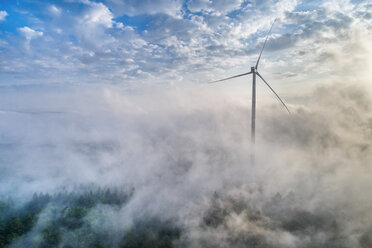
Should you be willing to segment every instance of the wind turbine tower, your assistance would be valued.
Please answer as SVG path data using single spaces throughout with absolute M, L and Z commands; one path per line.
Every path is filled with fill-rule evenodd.
M 290 113 L 289 109 L 283 101 L 270 85 L 265 80 L 258 71 L 258 67 L 262 54 L 267 42 L 268 38 L 270 35 L 274 24 L 276 20 L 277 19 L 275 19 L 267 35 L 264 43 L 255 66 L 250 68 L 252 69 L 249 72 L 222 79 L 210 82 L 211 83 L 215 83 L 231 79 L 236 78 L 247 75 L 252 74 L 252 100 L 251 121 L 251 141 L 254 145 L 255 141 L 255 131 L 256 111 L 256 75 L 262 80 L 275 95 L 288 112 L 289 113 Z M 254 161 L 254 156 L 253 159 Z

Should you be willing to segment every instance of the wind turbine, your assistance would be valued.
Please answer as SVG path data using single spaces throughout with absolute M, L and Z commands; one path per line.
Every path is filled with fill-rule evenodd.
M 241 74 L 226 78 L 210 82 L 211 83 L 215 83 L 235 78 L 241 77 L 247 75 L 252 74 L 252 102 L 251 123 L 251 140 L 254 145 L 255 141 L 255 126 L 256 106 L 256 75 L 262 79 L 262 80 L 275 95 L 279 100 L 288 112 L 289 113 L 290 113 L 289 109 L 283 101 L 270 85 L 265 80 L 258 71 L 258 67 L 260 60 L 262 54 L 266 44 L 269 36 L 270 36 L 273 26 L 276 20 L 277 19 L 275 19 L 271 26 L 271 27 L 267 35 L 264 43 L 262 48 L 255 66 L 251 67 L 251 71 Z

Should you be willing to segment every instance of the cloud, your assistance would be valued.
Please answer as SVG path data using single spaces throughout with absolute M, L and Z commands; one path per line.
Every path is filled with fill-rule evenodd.
M 165 14 L 175 16 L 179 15 L 181 10 L 183 1 L 179 0 L 161 0 L 157 1 L 145 0 L 134 1 L 126 0 L 122 1 L 118 0 L 104 0 L 105 4 L 111 8 L 118 17 L 124 14 L 131 16 L 134 16 L 144 14 L 148 14 L 152 15 L 162 13 L 160 14 Z
M 61 14 L 62 10 L 54 5 L 51 5 L 49 9 L 50 9 L 50 11 L 53 15 L 57 15 L 57 16 Z
M 76 36 L 81 41 L 85 48 L 92 49 L 94 53 L 98 50 L 105 49 L 106 44 L 110 45 L 114 41 L 114 37 L 109 34 L 108 29 L 112 29 L 114 24 L 113 17 L 111 12 L 104 4 L 100 3 L 89 2 L 85 7 L 83 12 L 79 15 L 72 19 L 76 19 L 77 24 L 74 28 L 74 32 Z
M 188 247 L 238 247 L 248 243 L 260 243 L 262 247 L 307 247 L 316 242 L 321 246 L 340 244 L 351 244 L 347 247 L 359 247 L 357 238 L 369 232 L 371 215 L 372 200 L 367 197 L 370 188 L 372 124 L 371 93 L 363 85 L 337 83 L 324 86 L 309 94 L 307 106 L 291 106 L 292 115 L 286 114 L 278 105 L 267 104 L 260 100 L 257 118 L 256 164 L 252 164 L 250 159 L 251 145 L 249 135 L 249 102 L 230 97 L 226 92 L 201 88 L 195 89 L 182 88 L 170 90 L 152 88 L 134 93 L 112 86 L 60 88 L 52 89 L 34 88 L 20 92 L 16 90 L 1 93 L 2 119 L 8 120 L 0 124 L 2 139 L 0 150 L 2 156 L 0 184 L 1 194 L 26 197 L 37 191 L 57 192 L 62 188 L 68 190 L 79 184 L 136 188 L 130 201 L 124 207 L 97 206 L 86 220 L 87 225 L 101 212 L 103 221 L 97 229 L 113 230 L 111 240 L 116 240 L 115 234 L 128 228 L 135 219 L 150 216 L 175 220 L 183 229 L 181 239 Z
M 210 12 L 215 12 L 225 14 L 231 12 L 231 11 L 239 8 L 243 2 L 244 1 L 240 0 L 228 1 L 229 2 L 219 0 L 215 1 L 203 0 L 192 0 L 187 3 L 187 7 L 188 7 L 190 11 L 195 12 L 205 11 Z
M 104 4 L 100 3 L 90 3 L 90 8 L 87 12 L 83 13 L 83 15 L 82 22 L 87 25 L 101 25 L 106 28 L 111 28 L 113 24 L 113 16 L 110 11 Z
M 37 31 L 30 28 L 26 26 L 25 27 L 19 28 L 17 29 L 19 33 L 23 34 L 22 35 L 25 39 L 24 46 L 24 50 L 28 52 L 31 52 L 30 46 L 33 39 L 36 39 L 43 36 L 44 33 L 41 31 Z M 15 70 L 16 68 L 16 67 L 12 69 Z
M 31 12 L 36 17 L 23 25 L 43 33 L 43 39 L 38 39 L 38 43 L 32 41 L 33 49 L 38 54 L 37 58 L 30 53 L 22 53 L 24 42 L 18 39 L 13 40 L 11 33 L 7 33 L 0 44 L 9 61 L 19 61 L 11 65 L 7 63 L 0 64 L 0 69 L 3 73 L 3 80 L 16 83 L 51 81 L 90 82 L 124 83 L 130 85 L 136 84 L 138 78 L 147 83 L 175 83 L 202 82 L 232 74 L 243 72 L 254 63 L 272 22 L 277 17 L 279 18 L 262 59 L 262 67 L 280 60 L 284 67 L 299 75 L 295 80 L 307 80 L 306 75 L 313 73 L 316 66 L 318 74 L 332 70 L 332 55 L 335 59 L 334 49 L 349 46 L 351 42 L 350 35 L 357 37 L 356 32 L 362 34 L 370 25 L 363 13 L 369 13 L 367 4 L 347 1 L 334 7 L 330 1 L 320 1 L 316 6 L 307 2 L 270 0 L 247 3 L 239 1 L 159 1 L 112 1 L 68 1 L 45 6 L 37 0 L 23 9 Z M 267 75 L 278 73 L 274 67 L 268 67 Z M 52 68 L 61 77 L 49 77 Z M 29 32 L 28 37 L 40 37 L 35 35 L 40 33 Z M 368 34 L 364 39 L 371 40 Z M 47 21 L 45 12 L 49 13 Z
M 39 37 L 43 36 L 43 32 L 34 30 L 26 26 L 22 28 L 19 28 L 18 30 L 26 39 L 27 40 L 29 41 L 38 37 Z
M 0 11 L 0 22 L 5 20 L 5 19 L 8 14 L 6 11 Z

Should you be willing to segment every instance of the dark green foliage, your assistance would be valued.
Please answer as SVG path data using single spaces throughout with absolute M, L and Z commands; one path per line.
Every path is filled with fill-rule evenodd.
M 15 207 L 11 200 L 4 201 L 0 201 L 0 248 L 6 247 L 15 239 L 27 233 L 34 227 L 37 222 L 39 215 L 49 204 L 53 204 L 57 206 L 66 206 L 63 208 L 58 208 L 54 210 L 52 219 L 41 231 L 42 242 L 35 247 L 56 247 L 60 244 L 64 231 L 78 231 L 81 247 L 105 247 L 103 241 L 108 239 L 106 233 L 95 233 L 88 227 L 84 227 L 84 218 L 90 210 L 98 204 L 106 204 L 118 206 L 125 204 L 132 195 L 133 191 L 123 191 L 97 188 L 94 190 L 81 190 L 76 193 L 72 193 L 65 192 L 56 194 L 52 196 L 48 194 L 34 194 L 32 198 L 27 203 L 20 207 Z
M 6 243 L 6 237 L 2 234 L 4 234 L 4 227 L 2 226 L 2 222 L 0 225 L 0 247 L 4 247 Z
M 205 225 L 211 227 L 215 228 L 222 224 L 223 224 L 225 218 L 228 213 L 229 212 L 225 209 L 219 208 L 211 208 L 204 216 L 203 221 Z
M 294 197 L 293 192 L 283 197 L 279 194 L 274 195 L 267 203 L 258 209 L 248 201 L 240 200 L 240 198 L 225 197 L 214 194 L 209 208 L 204 212 L 203 217 L 200 223 L 201 228 L 209 233 L 224 233 L 228 237 L 224 240 L 228 247 L 244 247 L 267 248 L 282 247 L 277 240 L 268 239 L 264 232 L 257 232 L 257 230 L 265 230 L 269 233 L 288 233 L 302 240 L 299 247 L 306 248 L 350 248 L 352 243 L 341 225 L 337 215 L 331 211 L 317 210 L 309 211 L 293 207 Z M 372 232 L 364 235 L 360 238 L 360 243 L 362 247 L 372 247 Z M 229 225 L 230 221 L 235 221 L 237 216 L 243 225 L 250 222 L 248 228 L 239 228 L 232 230 Z M 220 247 L 212 240 L 203 240 L 202 247 Z
M 70 207 L 64 210 L 64 214 L 61 221 L 62 221 L 62 224 L 69 229 L 75 229 L 80 227 L 83 225 L 83 221 L 82 218 L 87 214 L 88 210 L 87 208 L 76 206 L 72 206 L 74 207 Z
M 137 222 L 131 230 L 127 232 L 123 240 L 123 244 L 120 248 L 169 248 L 174 247 L 173 242 L 179 238 L 181 233 L 180 228 L 176 226 L 169 221 L 162 221 L 156 218 L 151 218 L 150 220 Z
M 222 203 L 220 198 L 217 193 L 215 193 L 212 199 L 212 203 L 210 207 L 206 212 L 203 217 L 203 223 L 205 226 L 215 228 L 224 223 L 225 219 L 225 217 L 229 214 L 230 210 L 225 206 Z
M 133 190 L 129 191 L 122 191 L 115 189 L 113 190 L 109 188 L 105 189 L 98 188 L 93 191 L 91 190 L 85 190 L 81 192 L 75 193 L 66 193 L 62 194 L 60 193 L 54 196 L 53 200 L 63 204 L 72 205 L 87 208 L 91 208 L 95 206 L 99 203 L 102 204 L 115 205 L 120 206 L 126 203 L 133 193 Z
M 80 191 L 72 193 L 65 192 L 53 195 L 43 194 L 34 194 L 31 200 L 22 206 L 17 206 L 10 200 L 0 202 L 0 248 L 9 246 L 12 242 L 18 247 L 47 248 L 52 247 L 75 248 L 104 248 L 108 247 L 129 248 L 157 248 L 192 247 L 193 241 L 187 240 L 187 234 L 181 240 L 181 228 L 172 221 L 147 216 L 136 220 L 131 228 L 126 231 L 116 226 L 117 222 L 112 225 L 106 211 L 120 210 L 132 195 L 133 191 L 128 192 L 108 189 L 98 189 Z M 350 243 L 336 215 L 318 210 L 309 211 L 287 206 L 289 199 L 278 194 L 265 206 L 259 209 L 242 200 L 215 194 L 211 200 L 210 207 L 203 213 L 200 225 L 200 231 L 215 235 L 224 234 L 223 247 L 238 247 L 273 248 L 278 246 L 275 240 L 266 237 L 265 232 L 257 232 L 256 230 L 265 230 L 269 233 L 290 233 L 303 241 L 299 247 L 306 248 L 350 248 Z M 372 233 L 369 229 L 359 237 L 360 248 L 372 248 Z M 246 228 L 231 230 L 229 224 L 233 217 L 238 215 L 242 224 L 249 223 L 254 228 Z M 200 238 L 201 247 L 220 247 L 218 241 Z
M 40 195 L 34 194 L 33 198 L 27 203 L 23 207 L 19 208 L 15 207 L 11 200 L 6 201 L 8 202 L 0 201 L 0 248 L 4 247 L 10 243 L 16 238 L 30 231 L 36 222 L 38 213 L 43 209 L 50 200 L 50 196 L 41 194 Z
M 41 247 L 54 247 L 58 245 L 61 240 L 62 235 L 60 229 L 59 230 L 59 225 L 57 221 L 54 220 L 50 222 L 42 231 L 43 243 L 42 241 Z
M 26 203 L 25 209 L 28 213 L 31 212 L 39 212 L 50 202 L 51 198 L 52 197 L 48 194 L 38 194 L 34 193 L 34 194 L 31 201 L 27 204 Z
M 110 242 L 110 239 L 112 239 L 105 230 L 93 230 L 89 224 L 85 222 L 85 225 L 80 228 L 74 230 L 69 232 L 67 235 L 71 235 L 65 239 L 64 246 L 61 247 L 81 248 L 79 247 L 100 248 L 113 247 L 112 242 Z
M 10 219 L 5 227 L 5 231 L 7 235 L 7 237 L 9 241 L 18 236 L 22 234 L 24 229 L 23 224 L 21 220 L 18 216 L 14 217 L 13 217 Z
M 28 213 L 25 217 L 20 214 L 13 216 L 7 219 L 7 221 L 0 221 L 0 247 L 4 247 L 8 244 L 12 242 L 12 240 L 28 232 L 36 222 L 36 215 L 32 213 Z
M 274 248 L 272 245 L 268 244 L 264 235 L 262 235 L 251 233 L 245 233 L 244 235 L 240 235 L 234 239 L 230 238 L 228 239 L 230 244 L 234 244 L 233 247 L 243 247 L 262 248 Z
M 4 221 L 6 216 L 8 216 L 11 210 L 12 206 L 10 202 L 0 201 L 0 221 Z
M 336 224 L 331 218 L 324 216 L 320 215 L 316 215 L 306 211 L 297 211 L 293 213 L 291 213 L 293 214 L 283 221 L 282 227 L 286 230 L 290 231 L 291 232 L 311 232 L 315 230 L 319 231 L 322 230 L 327 230 L 337 228 Z
M 95 206 L 99 200 L 100 199 L 94 198 L 96 197 L 92 194 L 94 193 L 89 192 L 88 194 L 81 195 L 76 199 L 75 204 L 77 206 L 84 208 L 91 208 Z
M 116 190 L 110 190 L 109 188 L 107 189 L 106 189 L 104 193 L 101 195 L 100 200 L 101 203 L 111 205 L 121 205 L 128 200 L 128 195 L 124 195 Z

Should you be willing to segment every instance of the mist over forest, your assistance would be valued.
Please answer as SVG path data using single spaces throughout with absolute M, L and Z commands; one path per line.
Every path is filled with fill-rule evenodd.
M 256 163 L 251 162 L 250 123 L 250 110 L 249 101 L 234 98 L 223 92 L 212 92 L 204 87 L 145 91 L 128 93 L 113 86 L 98 86 L 82 91 L 78 89 L 40 91 L 36 89 L 18 91 L 10 90 L 0 97 L 1 108 L 0 115 L 8 121 L 0 123 L 1 142 L 0 147 L 0 247 L 234 247 L 314 247 L 361 248 L 372 247 L 372 199 L 368 196 L 371 188 L 372 98 L 365 84 L 337 83 L 316 88 L 308 95 L 306 105 L 290 104 L 291 114 L 287 114 L 278 103 L 259 102 L 257 120 Z

